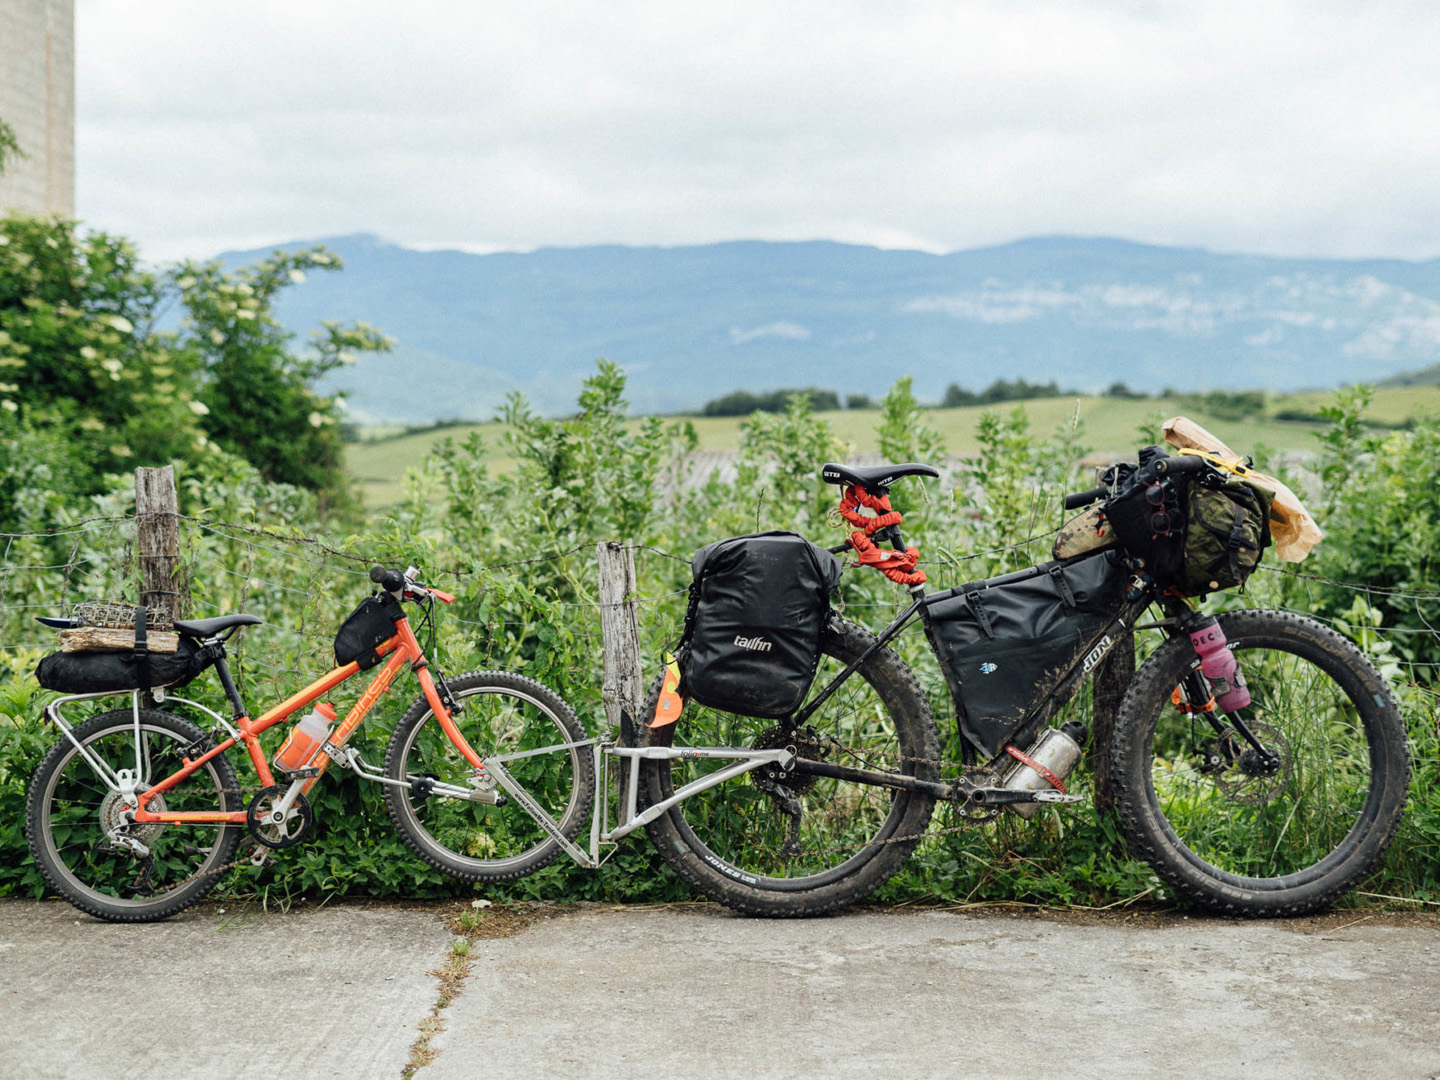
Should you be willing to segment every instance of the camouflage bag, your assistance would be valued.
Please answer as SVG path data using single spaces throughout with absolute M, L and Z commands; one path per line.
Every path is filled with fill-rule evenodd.
M 1243 585 L 1260 561 L 1264 550 L 1270 543 L 1269 513 L 1273 497 L 1262 490 L 1234 480 L 1216 488 L 1202 482 L 1192 482 L 1187 493 L 1184 535 L 1180 564 L 1171 584 L 1180 592 L 1192 596 Z

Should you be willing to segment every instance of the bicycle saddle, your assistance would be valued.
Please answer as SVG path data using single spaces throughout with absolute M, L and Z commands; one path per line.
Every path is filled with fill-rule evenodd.
M 173 625 L 176 631 L 188 637 L 201 638 L 212 636 L 227 628 L 264 623 L 262 619 L 252 614 L 237 613 L 197 620 L 176 620 Z
M 920 463 L 886 464 L 866 467 L 827 463 L 822 468 L 822 480 L 827 483 L 849 486 L 860 486 L 873 495 L 883 495 L 895 481 L 905 476 L 918 475 L 938 478 L 940 474 L 934 467 Z

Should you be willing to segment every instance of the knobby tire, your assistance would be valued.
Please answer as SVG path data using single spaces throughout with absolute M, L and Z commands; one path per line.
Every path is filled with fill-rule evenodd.
M 804 849 L 799 856 L 782 854 L 790 819 L 750 773 L 682 801 L 647 826 L 649 836 L 666 862 L 698 892 L 745 914 L 776 917 L 816 916 L 859 901 L 891 878 L 917 846 L 934 810 L 933 795 L 813 777 L 803 795 L 800 834 Z M 819 740 L 810 745 L 799 739 L 799 753 L 845 764 L 936 779 L 939 742 L 931 710 L 912 672 L 890 649 L 882 648 L 864 663 L 808 723 Z M 675 726 L 645 733 L 652 744 L 672 738 L 679 745 L 746 748 L 792 744 L 776 721 L 754 719 L 704 708 L 691 700 Z M 833 615 L 822 638 L 823 657 L 811 696 L 876 642 L 873 633 Z M 647 759 L 642 770 L 642 804 L 654 805 L 706 771 L 728 763 Z M 641 717 L 653 717 L 660 687 L 655 683 Z
M 1171 696 L 1198 661 L 1188 640 L 1180 635 L 1161 646 L 1143 666 L 1121 704 L 1110 749 L 1118 778 L 1118 812 L 1130 850 L 1186 899 L 1222 913 L 1249 916 L 1299 916 L 1327 906 L 1375 871 L 1397 829 L 1410 782 L 1405 727 L 1395 699 L 1381 676 L 1355 644 L 1312 619 L 1276 610 L 1221 613 L 1219 621 L 1248 681 L 1254 704 L 1241 713 L 1267 746 L 1275 747 L 1283 762 L 1268 774 L 1240 760 L 1218 770 L 1209 760 L 1220 744 L 1202 716 L 1182 713 Z

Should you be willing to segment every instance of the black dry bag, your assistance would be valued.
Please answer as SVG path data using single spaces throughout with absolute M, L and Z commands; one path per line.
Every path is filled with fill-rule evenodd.
M 1127 591 L 1128 572 L 1118 552 L 1100 551 L 969 584 L 926 597 L 930 631 L 959 714 L 961 734 L 989 759 L 999 753 L 1069 672 L 1096 648 L 1106 627 L 1123 607 Z
M 183 635 L 174 654 L 139 652 L 57 652 L 44 657 L 36 668 L 35 677 L 43 688 L 69 694 L 80 694 L 184 686 L 213 664 L 219 654 Z
M 842 562 L 798 534 L 778 531 L 731 538 L 705 546 L 693 558 L 689 609 L 681 652 L 682 694 L 707 707 L 752 717 L 779 718 L 794 712 L 804 700 L 818 664 L 821 637 L 829 610 L 829 596 L 839 582 Z

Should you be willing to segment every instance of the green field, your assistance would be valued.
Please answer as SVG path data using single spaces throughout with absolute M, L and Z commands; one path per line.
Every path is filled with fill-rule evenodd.
M 1224 440 L 1237 452 L 1247 453 L 1262 445 L 1272 449 L 1314 449 L 1317 424 L 1273 419 L 1275 412 L 1294 410 L 1313 412 L 1334 398 L 1329 392 L 1307 392 L 1275 397 L 1267 405 L 1268 418 L 1237 422 L 1219 419 L 1166 400 L 1130 400 L 1091 397 L 1039 399 L 1022 403 L 1036 433 L 1047 434 L 1070 422 L 1078 407 L 1085 443 L 1099 451 L 1128 452 L 1140 444 L 1139 428 L 1182 412 Z M 443 438 L 461 440 L 478 429 L 492 453 L 491 475 L 503 475 L 514 464 L 504 453 L 502 424 L 488 423 L 367 439 L 347 447 L 347 468 L 360 483 L 368 510 L 381 510 L 402 500 L 406 470 L 419 467 L 432 448 Z M 1398 424 L 1413 416 L 1440 414 L 1440 386 L 1383 388 L 1376 391 L 1370 415 L 1381 424 Z M 976 452 L 976 424 L 985 407 L 927 410 L 926 421 L 941 432 L 951 455 L 967 456 Z M 821 413 L 855 454 L 877 451 L 878 410 Z M 737 450 L 741 418 L 692 418 L 703 450 Z M 1014 403 L 988 408 L 1011 409 Z

